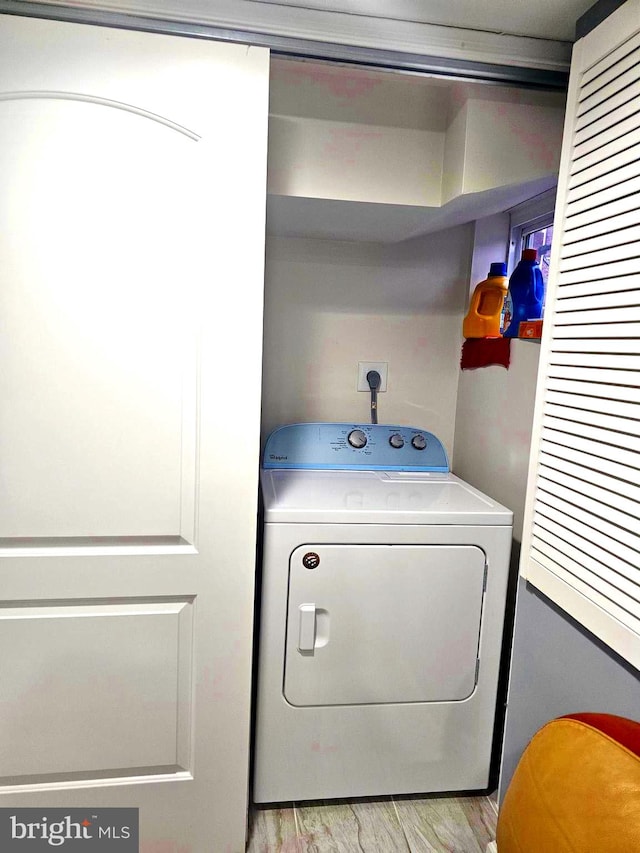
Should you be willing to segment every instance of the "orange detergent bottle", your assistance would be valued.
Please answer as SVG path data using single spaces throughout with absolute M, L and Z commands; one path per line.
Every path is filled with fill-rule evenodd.
M 492 263 L 487 279 L 480 282 L 476 287 L 472 296 L 468 313 L 463 322 L 463 334 L 466 339 L 473 338 L 501 337 L 501 315 L 506 294 L 508 290 L 508 282 L 505 263 Z

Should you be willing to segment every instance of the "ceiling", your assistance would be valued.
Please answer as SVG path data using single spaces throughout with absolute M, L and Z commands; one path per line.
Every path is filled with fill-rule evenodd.
M 386 0 L 295 0 L 259 0 L 263 4 L 346 13 L 356 16 L 364 16 L 471 29 L 503 34 L 508 34 L 564 41 L 574 41 L 575 21 L 594 4 L 594 0 L 493 0 L 393 0 L 393 4 Z M 211 5 L 215 7 L 215 0 L 210 0 Z
M 68 8 L 61 15 L 80 10 L 102 14 L 121 13 L 145 18 L 259 33 L 270 36 L 301 39 L 444 57 L 464 56 L 481 62 L 502 61 L 515 66 L 544 67 L 566 67 L 570 43 L 574 41 L 575 23 L 593 4 L 593 0 L 444 0 L 302 0 L 41 0 L 41 4 Z

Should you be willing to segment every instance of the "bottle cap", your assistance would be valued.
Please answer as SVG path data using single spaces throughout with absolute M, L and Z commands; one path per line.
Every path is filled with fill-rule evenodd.
M 522 260 L 537 261 L 537 249 L 532 248 L 530 249 L 524 249 L 522 253 Z
M 496 263 L 491 263 L 489 272 L 488 277 L 506 277 L 507 271 L 507 267 L 506 263 L 502 262 L 494 262 Z

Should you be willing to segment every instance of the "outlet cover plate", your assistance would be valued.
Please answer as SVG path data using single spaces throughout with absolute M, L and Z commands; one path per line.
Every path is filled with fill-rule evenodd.
M 369 392 L 370 390 L 366 377 L 369 371 L 374 370 L 380 374 L 381 380 L 380 388 L 378 389 L 378 393 L 387 391 L 388 369 L 388 362 L 358 362 L 358 373 L 357 390 L 363 392 Z

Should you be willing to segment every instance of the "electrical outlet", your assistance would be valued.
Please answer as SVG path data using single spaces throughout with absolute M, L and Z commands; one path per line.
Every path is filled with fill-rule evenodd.
M 366 377 L 369 371 L 374 370 L 380 374 L 381 382 L 378 393 L 387 391 L 388 367 L 388 362 L 358 362 L 358 373 L 357 390 L 363 392 L 369 392 L 370 390 Z

